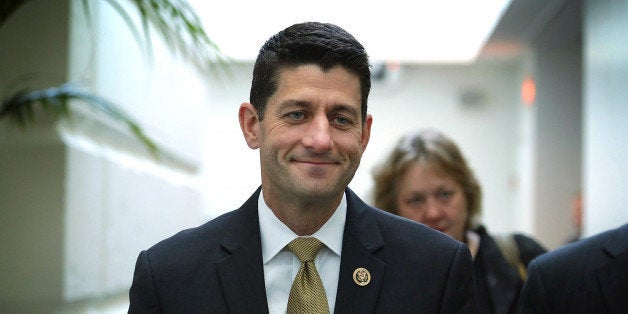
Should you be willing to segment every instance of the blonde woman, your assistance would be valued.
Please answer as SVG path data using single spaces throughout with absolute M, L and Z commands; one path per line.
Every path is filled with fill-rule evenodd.
M 475 223 L 481 208 L 481 188 L 476 178 L 456 144 L 444 134 L 434 129 L 426 129 L 402 137 L 385 162 L 375 169 L 373 174 L 375 182 L 374 201 L 376 207 L 398 215 L 427 225 L 467 244 L 473 256 L 480 313 L 513 313 L 525 276 L 525 267 L 535 257 L 547 250 L 531 238 L 517 233 L 510 238 L 512 245 L 500 250 L 499 245 L 503 243 L 487 233 L 486 228 Z

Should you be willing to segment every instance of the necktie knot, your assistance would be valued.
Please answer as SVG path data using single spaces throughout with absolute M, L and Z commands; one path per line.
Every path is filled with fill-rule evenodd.
M 314 237 L 298 237 L 292 241 L 288 244 L 288 248 L 293 252 L 302 263 L 313 261 L 323 245 L 324 244 Z
M 300 237 L 295 239 L 286 246 L 294 253 L 301 262 L 301 266 L 293 282 L 288 301 L 287 310 L 287 314 L 329 314 L 329 309 L 327 299 L 322 282 L 315 265 L 314 260 L 319 251 L 324 244 L 317 239 L 312 237 Z

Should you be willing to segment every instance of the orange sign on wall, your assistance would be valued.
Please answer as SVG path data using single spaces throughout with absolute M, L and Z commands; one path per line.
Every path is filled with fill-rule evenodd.
M 523 104 L 527 107 L 531 107 L 534 103 L 536 95 L 536 87 L 535 83 L 534 78 L 530 76 L 526 76 L 522 82 L 521 89 L 521 97 Z

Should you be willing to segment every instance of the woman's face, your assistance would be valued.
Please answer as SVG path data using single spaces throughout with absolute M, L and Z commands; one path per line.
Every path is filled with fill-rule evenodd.
M 468 216 L 468 203 L 462 186 L 450 176 L 432 166 L 414 162 L 400 179 L 396 202 L 398 206 L 399 215 L 427 225 L 434 229 L 441 231 L 460 241 L 464 241 L 465 227 Z

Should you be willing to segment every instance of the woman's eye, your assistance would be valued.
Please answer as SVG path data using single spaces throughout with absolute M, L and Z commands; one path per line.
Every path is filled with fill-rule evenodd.
M 424 198 L 422 197 L 413 197 L 408 199 L 407 198 L 406 203 L 409 205 L 415 206 L 420 205 L 424 203 Z
M 448 200 L 453 196 L 454 192 L 452 191 L 439 191 L 437 195 L 437 197 L 441 200 Z

